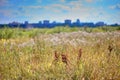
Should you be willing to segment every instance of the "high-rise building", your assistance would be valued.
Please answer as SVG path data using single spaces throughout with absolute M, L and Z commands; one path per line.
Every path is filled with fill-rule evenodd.
M 41 20 L 40 22 L 39 20 L 39 24 L 42 24 Z
M 29 24 L 28 21 L 25 21 L 24 24 L 27 25 Z
M 70 19 L 66 19 L 64 22 L 65 24 L 70 25 L 71 25 L 71 20 Z
M 96 26 L 105 26 L 105 23 L 101 21 L 99 22 L 98 23 L 97 21 Z
M 80 24 L 80 20 L 78 18 L 76 21 L 77 24 Z
M 50 20 L 45 20 L 44 19 L 43 24 L 46 25 L 50 24 L 49 21 Z

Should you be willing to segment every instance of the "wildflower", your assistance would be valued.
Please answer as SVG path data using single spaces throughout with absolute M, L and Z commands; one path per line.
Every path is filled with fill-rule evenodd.
M 54 61 L 58 61 L 59 55 L 58 56 L 57 51 L 55 51 L 54 56 Z
M 112 49 L 113 50 L 112 46 L 111 47 L 109 44 L 108 49 L 111 54 Z
M 108 47 L 109 54 L 108 52 L 109 57 L 110 56 L 113 49 L 113 48 L 110 44 Z
M 68 64 L 68 59 L 66 55 L 65 54 L 61 54 L 62 58 L 62 62 L 66 64 L 67 66 Z
M 54 53 L 54 59 L 52 63 L 54 64 L 54 63 L 58 62 L 59 58 L 59 56 L 56 50 Z

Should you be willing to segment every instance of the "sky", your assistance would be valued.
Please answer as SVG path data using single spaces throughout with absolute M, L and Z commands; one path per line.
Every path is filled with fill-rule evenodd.
M 1 24 L 13 22 L 14 21 L 24 23 L 24 21 L 29 21 L 29 23 L 38 23 L 40 21 L 46 20 L 50 20 L 50 22 L 56 21 L 57 22 L 64 22 L 65 19 L 71 19 L 73 23 L 76 19 L 80 19 L 81 22 L 93 22 L 95 23 L 99 21 L 103 21 L 108 24 L 112 24 L 116 23 L 120 24 L 120 0 L 0 0 L 0 22 Z

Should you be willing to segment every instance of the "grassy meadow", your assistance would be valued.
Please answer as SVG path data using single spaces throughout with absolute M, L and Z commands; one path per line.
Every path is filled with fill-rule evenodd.
M 39 29 L 35 28 L 31 29 L 13 28 L 4 28 L 0 29 L 0 80 L 120 80 L 120 27 L 107 27 L 87 28 L 89 27 L 81 28 L 75 27 L 71 28 L 66 26 L 67 27 L 57 27 L 48 29 L 48 28 Z

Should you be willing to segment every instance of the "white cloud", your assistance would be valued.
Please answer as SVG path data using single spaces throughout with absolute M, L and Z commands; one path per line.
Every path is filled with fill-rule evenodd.
M 53 8 L 55 8 L 59 10 L 70 10 L 71 9 L 70 6 L 68 6 L 60 4 L 54 4 L 50 6 L 51 10 Z
M 84 2 L 84 1 L 89 3 L 94 2 L 99 2 L 104 0 L 60 0 L 60 2 L 65 2 L 63 3 L 68 2 L 66 3 L 71 2 Z
M 42 8 L 42 6 L 28 6 L 28 8 L 38 9 Z
M 100 2 L 104 0 L 84 0 L 89 3 L 96 2 Z
M 120 11 L 120 4 L 117 4 L 109 7 L 112 9 L 119 9 Z
M 40 6 L 36 5 L 38 6 L 34 5 L 36 6 L 31 5 L 29 6 L 21 6 L 19 7 L 25 10 L 30 9 L 39 9 L 44 7 Z
M 55 11 L 60 12 L 65 11 L 70 12 L 74 10 L 74 9 L 77 10 L 81 8 L 82 8 L 82 2 L 80 1 L 71 1 L 71 2 L 63 4 L 53 4 L 45 6 L 43 6 L 43 8 L 48 10 L 49 9 L 51 11 Z

